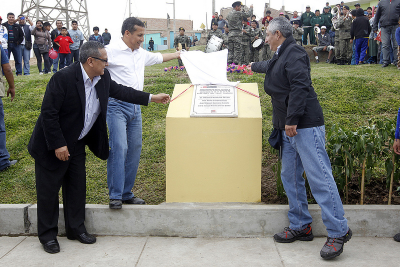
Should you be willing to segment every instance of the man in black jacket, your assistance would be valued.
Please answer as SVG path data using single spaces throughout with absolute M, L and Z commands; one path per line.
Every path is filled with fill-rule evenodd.
M 15 15 L 11 12 L 7 14 L 7 20 L 9 20 L 1 25 L 5 26 L 8 32 L 8 58 L 10 58 L 11 53 L 13 54 L 15 63 L 16 73 L 17 76 L 22 75 L 22 56 L 19 45 L 23 42 L 24 38 L 24 34 L 20 26 L 21 25 L 16 24 Z
M 347 221 L 344 217 L 344 211 L 335 181 L 333 177 L 329 158 L 325 149 L 325 133 L 323 112 L 311 82 L 310 67 L 310 61 L 306 51 L 302 46 L 297 45 L 292 35 L 292 26 L 286 18 L 278 18 L 271 21 L 266 32 L 266 42 L 270 44 L 271 50 L 276 51 L 272 59 L 267 61 L 253 63 L 250 68 L 256 72 L 265 73 L 265 79 L 264 88 L 267 94 L 271 96 L 273 111 L 273 126 L 276 132 L 281 134 L 281 146 L 282 166 L 281 177 L 286 194 L 289 200 L 289 210 L 288 214 L 290 226 L 280 233 L 274 234 L 275 242 L 288 243 L 298 240 L 303 241 L 311 241 L 313 237 L 311 226 L 312 218 L 308 210 L 308 204 L 304 179 L 302 175 L 304 170 L 313 195 L 321 208 L 323 222 L 328 230 L 328 238 L 320 253 L 322 258 L 329 259 L 339 256 L 343 250 L 343 246 L 351 237 L 352 233 L 347 225 Z
M 38 222 L 38 237 L 47 253 L 59 253 L 60 248 L 56 238 L 58 231 L 58 192 L 62 185 L 66 234 L 68 239 L 76 239 L 82 243 L 91 244 L 96 242 L 96 238 L 87 233 L 84 223 L 85 217 L 86 176 L 85 171 L 85 144 L 98 157 L 104 160 L 108 158 L 109 150 L 106 120 L 108 97 L 110 97 L 137 104 L 146 105 L 150 102 L 165 103 L 169 102 L 169 95 L 163 94 L 153 95 L 124 86 L 118 84 L 112 80 L 106 67 L 108 63 L 107 53 L 102 44 L 97 42 L 87 42 L 81 47 L 80 56 L 80 61 L 54 74 L 48 83 L 44 97 L 40 114 L 30 140 L 28 147 L 29 152 L 35 160 Z
M 397 65 L 397 57 L 398 45 L 395 36 L 395 32 L 398 27 L 398 22 L 400 14 L 400 0 L 381 0 L 378 4 L 378 8 L 375 15 L 374 19 L 374 23 L 372 29 L 376 33 L 378 29 L 378 24 L 380 25 L 381 29 L 382 48 L 383 58 L 383 62 L 382 67 L 387 67 L 390 63 L 390 47 L 392 44 L 394 58 L 394 65 Z
M 360 8 L 356 10 L 356 18 L 353 22 L 351 26 L 351 39 L 355 39 L 355 61 L 357 65 L 363 63 L 367 54 L 369 35 L 371 31 L 371 27 L 368 18 L 364 14 L 364 9 Z

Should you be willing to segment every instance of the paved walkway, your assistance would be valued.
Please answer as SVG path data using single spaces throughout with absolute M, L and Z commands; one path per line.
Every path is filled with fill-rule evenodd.
M 0 265 L 9 267 L 16 266 L 115 266 L 121 267 L 126 266 L 143 266 L 147 267 L 174 266 L 182 266 L 186 267 L 197 266 L 220 266 L 224 267 L 231 266 L 249 267 L 258 266 L 350 266 L 399 266 L 399 255 L 400 243 L 394 242 L 392 238 L 376 238 L 354 237 L 347 243 L 341 256 L 329 261 L 325 261 L 319 256 L 319 252 L 326 239 L 322 238 L 316 238 L 311 242 L 303 242 L 297 241 L 291 244 L 285 244 L 275 243 L 272 237 L 268 238 L 195 238 L 163 237 L 137 237 L 99 236 L 95 244 L 89 245 L 82 244 L 75 240 L 71 241 L 64 237 L 58 238 L 61 248 L 61 252 L 53 255 L 45 252 L 36 237 L 28 236 L 10 237 L 2 236 L 0 240 Z

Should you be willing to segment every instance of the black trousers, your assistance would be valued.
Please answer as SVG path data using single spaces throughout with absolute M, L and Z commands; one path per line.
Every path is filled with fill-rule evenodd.
M 67 236 L 72 236 L 80 234 L 86 231 L 84 224 L 85 218 L 86 184 L 85 157 L 86 158 L 84 141 L 80 140 L 77 143 L 73 151 L 69 151 L 70 155 L 70 159 L 62 163 L 58 169 L 54 170 L 49 170 L 45 168 L 37 161 L 35 161 L 36 184 L 37 194 L 38 237 L 42 244 L 57 238 L 58 230 L 59 208 L 59 192 L 62 186 L 62 190 L 64 213 L 65 225 Z

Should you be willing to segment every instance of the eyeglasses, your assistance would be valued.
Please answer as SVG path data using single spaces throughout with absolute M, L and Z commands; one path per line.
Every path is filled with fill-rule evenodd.
M 108 59 L 102 59 L 97 57 L 93 57 L 92 55 L 92 58 L 99 60 L 105 63 L 108 63 Z

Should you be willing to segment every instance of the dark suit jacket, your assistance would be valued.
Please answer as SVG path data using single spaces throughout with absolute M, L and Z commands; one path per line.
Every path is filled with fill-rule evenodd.
M 66 146 L 71 154 L 84 126 L 85 106 L 85 90 L 80 63 L 76 62 L 68 67 L 61 70 L 53 75 L 47 86 L 42 105 L 41 112 L 34 129 L 28 146 L 28 150 L 32 157 L 41 165 L 47 169 L 54 170 L 64 163 L 55 157 L 55 149 Z M 140 91 L 118 84 L 112 80 L 107 69 L 105 69 L 104 74 L 95 86 L 100 104 L 100 113 L 95 123 L 87 135 L 83 138 L 86 144 L 95 155 L 103 160 L 108 158 L 109 152 L 109 148 L 106 121 L 108 98 L 109 96 L 117 99 L 136 104 L 147 105 L 149 98 L 149 93 Z

